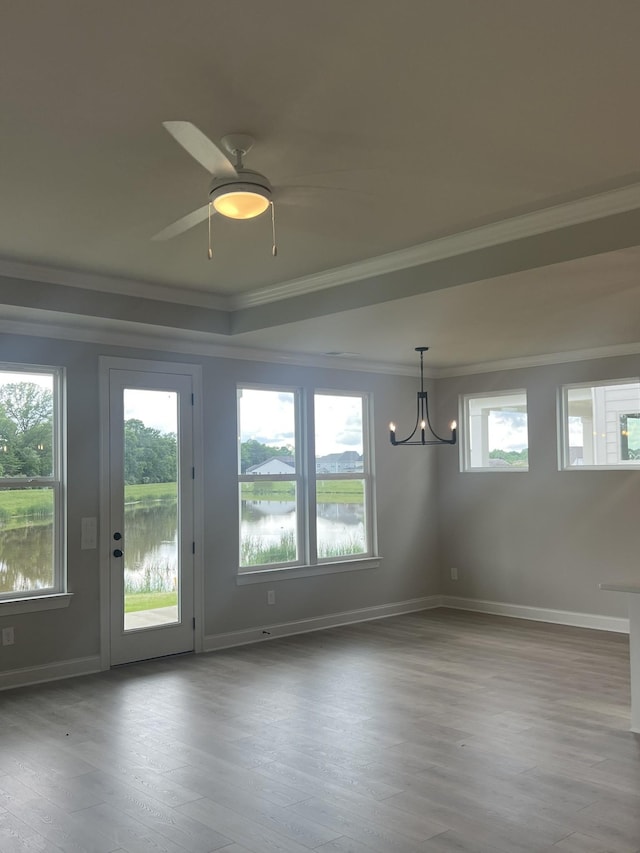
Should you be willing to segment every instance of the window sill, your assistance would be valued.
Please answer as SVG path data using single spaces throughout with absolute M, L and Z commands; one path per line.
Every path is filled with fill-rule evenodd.
M 288 568 L 268 568 L 238 573 L 236 580 L 237 585 L 246 585 L 298 578 L 311 577 L 330 574 L 371 569 L 379 567 L 381 561 L 381 557 L 369 557 L 361 559 L 292 567 Z
M 466 468 L 462 469 L 462 473 L 493 473 L 497 474 L 508 473 L 528 473 L 529 469 L 528 467 L 510 466 L 498 466 L 494 467 L 480 467 Z
M 627 463 L 622 464 L 602 465 L 579 465 L 564 466 L 559 469 L 562 472 L 577 471 L 639 471 L 640 463 Z
M 0 616 L 49 610 L 68 608 L 72 597 L 72 593 L 59 593 L 57 594 L 0 600 Z

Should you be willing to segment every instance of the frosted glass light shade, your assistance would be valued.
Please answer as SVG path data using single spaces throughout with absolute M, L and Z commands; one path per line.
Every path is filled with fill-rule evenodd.
M 226 217 L 241 220 L 254 218 L 265 212 L 269 206 L 270 201 L 268 197 L 260 191 L 261 187 L 253 189 L 231 189 L 221 192 L 212 199 L 213 206 L 218 213 Z

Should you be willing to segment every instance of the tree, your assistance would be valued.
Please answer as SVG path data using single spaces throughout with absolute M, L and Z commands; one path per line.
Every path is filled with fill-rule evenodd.
M 520 451 L 506 451 L 499 449 L 492 450 L 489 454 L 489 458 L 494 459 L 500 459 L 504 461 L 509 465 L 515 467 L 522 467 L 527 465 L 528 461 L 528 447 Z
M 177 446 L 176 435 L 172 433 L 164 434 L 158 430 L 145 426 L 143 422 L 137 419 L 128 419 L 124 425 L 125 449 L 124 470 L 125 484 L 175 482 L 177 473 Z
M 31 382 L 20 382 L 0 386 L 0 407 L 8 418 L 15 423 L 18 432 L 24 434 L 44 423 L 51 423 L 53 412 L 53 397 L 52 392 Z
M 240 460 L 242 473 L 246 472 L 247 468 L 265 461 L 273 457 L 294 455 L 294 448 L 282 446 L 278 448 L 266 445 L 254 439 L 250 439 L 241 443 L 241 458 Z
M 52 472 L 52 445 L 53 395 L 51 391 L 31 382 L 19 382 L 0 386 L 0 476 L 49 476 Z

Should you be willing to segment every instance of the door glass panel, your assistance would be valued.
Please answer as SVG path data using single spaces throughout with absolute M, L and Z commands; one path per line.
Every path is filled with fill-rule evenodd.
M 181 581 L 180 571 L 178 469 L 177 437 L 178 431 L 178 394 L 174 392 L 124 388 L 124 477 L 125 489 L 124 528 L 122 541 L 124 576 L 124 630 L 129 631 L 176 623 L 180 621 L 179 601 Z M 112 547 L 117 548 L 119 543 L 115 540 Z

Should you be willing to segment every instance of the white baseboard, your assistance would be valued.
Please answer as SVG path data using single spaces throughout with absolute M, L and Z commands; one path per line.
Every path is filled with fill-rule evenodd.
M 409 613 L 444 607 L 536 621 L 622 633 L 629 633 L 629 619 L 527 606 L 507 603 L 442 595 L 434 595 L 404 601 L 330 614 L 322 616 L 230 632 L 205 636 L 203 651 L 207 652 L 299 634 Z M 0 691 L 20 687 L 100 672 L 102 668 L 100 656 L 96 655 L 0 672 Z
M 4 690 L 19 687 L 95 673 L 101 671 L 100 656 L 91 656 L 41 665 L 0 672 L 0 690 Z
M 410 600 L 331 614 L 261 627 L 205 636 L 203 650 L 207 652 L 237 646 L 288 636 L 310 632 L 408 613 L 431 609 L 441 606 L 441 596 L 435 595 Z
M 441 606 L 461 610 L 466 610 L 529 620 L 622 633 L 629 633 L 629 620 L 624 618 L 612 617 L 601 615 L 519 605 L 507 603 L 442 595 L 440 599 Z

